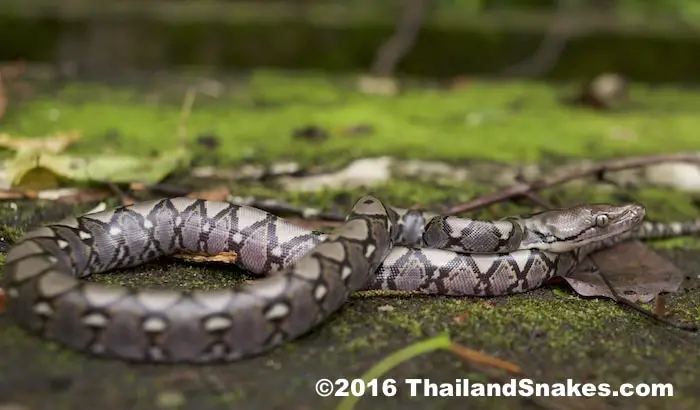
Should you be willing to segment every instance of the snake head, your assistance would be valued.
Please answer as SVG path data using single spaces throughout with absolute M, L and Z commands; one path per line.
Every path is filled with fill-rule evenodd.
M 526 249 L 540 249 L 558 253 L 567 252 L 591 243 L 601 241 L 634 230 L 640 226 L 645 215 L 645 209 L 642 205 L 634 204 L 619 205 L 601 204 L 587 204 L 564 209 L 549 210 L 534 214 L 522 216 L 516 221 L 523 227 L 525 234 L 520 247 Z

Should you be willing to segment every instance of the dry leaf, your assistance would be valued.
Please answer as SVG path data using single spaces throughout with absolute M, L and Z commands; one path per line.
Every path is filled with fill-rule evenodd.
M 65 188 L 67 189 L 62 189 L 46 191 L 40 191 L 38 194 L 38 198 L 43 199 L 53 199 L 60 203 L 69 204 L 79 204 L 99 201 L 108 198 L 113 194 L 111 190 L 105 189 L 79 188 Z
M 0 147 L 16 151 L 27 150 L 43 152 L 55 154 L 62 152 L 69 146 L 78 140 L 81 136 L 80 132 L 75 131 L 63 132 L 44 137 L 23 137 L 11 136 L 5 133 L 0 134 Z M 0 100 L 2 95 L 0 86 Z M 0 112 L 2 107 L 0 102 Z
M 176 258 L 190 262 L 201 263 L 213 262 L 217 263 L 221 263 L 234 264 L 237 260 L 237 256 L 236 252 L 223 252 L 216 255 L 210 255 L 187 253 L 179 253 L 173 256 Z
M 230 190 L 226 187 L 220 187 L 209 190 L 194 192 L 187 195 L 188 198 L 200 199 L 212 201 L 225 201 L 230 194 Z
M 649 302 L 660 293 L 675 293 L 683 282 L 684 273 L 671 262 L 654 251 L 648 248 L 641 241 L 629 241 L 601 251 L 594 253 L 581 264 L 574 273 L 564 278 L 577 293 L 583 296 L 601 296 L 614 298 L 597 272 L 598 270 L 604 275 L 619 295 L 631 301 L 645 303 Z
M 454 321 L 457 323 L 462 323 L 470 316 L 470 312 L 467 311 L 467 312 L 460 313 L 459 315 L 455 316 Z
M 20 190 L 4 189 L 0 189 L 0 200 L 28 199 L 35 199 L 38 195 L 36 191 L 28 190 Z
M 164 152 L 157 157 L 101 156 L 86 158 L 35 152 L 22 150 L 12 159 L 5 162 L 5 173 L 9 186 L 34 189 L 38 190 L 56 188 L 65 180 L 76 182 L 103 182 L 122 183 L 139 182 L 151 184 L 159 182 L 178 168 L 188 166 L 192 154 L 182 147 L 171 151 Z

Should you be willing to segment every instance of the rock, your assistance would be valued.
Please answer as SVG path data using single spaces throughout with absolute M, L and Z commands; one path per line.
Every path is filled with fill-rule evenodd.
M 388 181 L 391 176 L 391 167 L 394 159 L 388 157 L 380 157 L 376 158 L 371 158 L 359 159 L 349 164 L 346 168 L 334 173 L 321 175 L 317 175 L 299 178 L 280 178 L 279 182 L 288 190 L 308 192 L 319 191 L 328 188 L 351 188 L 368 187 Z
M 700 192 L 700 166 L 689 163 L 677 162 L 679 163 L 669 163 L 650 166 L 645 169 L 645 177 L 651 184 L 670 187 L 687 192 Z
M 388 77 L 361 76 L 358 80 L 357 85 L 357 89 L 361 92 L 367 94 L 392 96 L 397 94 L 399 90 L 398 82 L 394 78 Z

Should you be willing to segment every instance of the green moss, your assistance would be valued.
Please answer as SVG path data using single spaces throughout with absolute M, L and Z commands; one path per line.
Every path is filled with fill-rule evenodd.
M 317 75 L 298 75 L 291 79 L 272 72 L 258 72 L 234 93 L 218 99 L 200 96 L 188 121 L 189 145 L 199 133 L 219 135 L 222 144 L 214 157 L 222 163 L 230 164 L 243 159 L 262 163 L 289 157 L 304 163 L 338 164 L 356 157 L 390 154 L 399 157 L 460 161 L 466 158 L 505 161 L 539 161 L 550 156 L 592 158 L 689 150 L 695 148 L 698 120 L 691 108 L 700 106 L 700 97 L 680 90 L 653 92 L 641 86 L 633 86 L 633 95 L 652 105 L 665 105 L 672 93 L 675 102 L 688 107 L 686 111 L 670 111 L 654 117 L 644 110 L 630 110 L 608 115 L 563 106 L 557 99 L 563 91 L 537 83 L 503 83 L 498 86 L 474 80 L 466 90 L 434 90 L 412 89 L 395 98 L 361 95 L 346 82 Z M 38 135 L 74 129 L 81 129 L 86 137 L 72 151 L 97 155 L 108 147 L 123 153 L 146 155 L 177 143 L 176 131 L 184 89 L 180 93 L 168 92 L 168 97 L 155 104 L 153 93 L 145 96 L 127 87 L 101 87 L 73 84 L 50 97 L 44 96 L 25 103 L 22 110 L 4 118 L 4 132 L 20 135 Z M 292 137 L 293 130 L 307 125 L 316 125 L 329 131 L 331 137 L 322 143 L 303 141 Z M 351 136 L 341 131 L 358 124 L 369 124 L 376 130 L 372 136 Z M 58 112 L 58 119 L 49 114 Z M 561 136 L 553 143 L 552 136 Z
M 23 233 L 22 229 L 12 228 L 5 225 L 0 226 L 0 240 L 5 241 L 11 244 L 16 242 L 22 237 Z

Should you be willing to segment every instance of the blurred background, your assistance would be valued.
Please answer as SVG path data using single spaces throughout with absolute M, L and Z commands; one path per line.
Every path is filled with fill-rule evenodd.
M 262 67 L 346 71 L 369 71 L 382 76 L 395 72 L 406 75 L 437 78 L 469 74 L 543 77 L 551 80 L 596 76 L 602 71 L 621 72 L 633 81 L 693 83 L 700 77 L 700 2 L 679 0 L 343 0 L 1 0 L 0 5 L 0 60 L 50 63 L 64 73 L 97 78 L 114 76 L 119 73 L 185 66 L 205 66 L 226 70 Z

